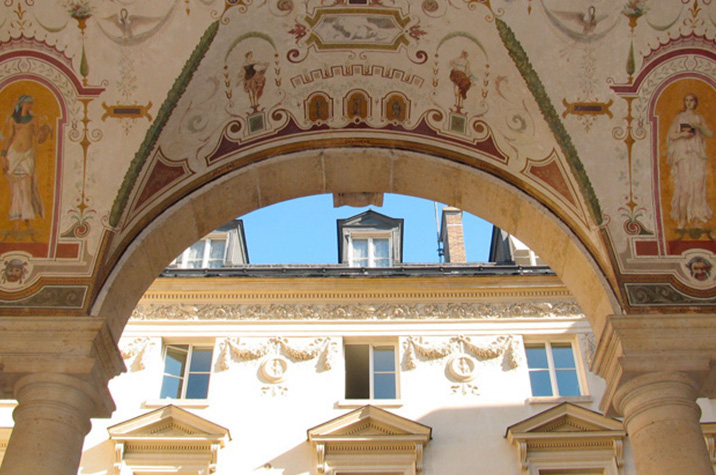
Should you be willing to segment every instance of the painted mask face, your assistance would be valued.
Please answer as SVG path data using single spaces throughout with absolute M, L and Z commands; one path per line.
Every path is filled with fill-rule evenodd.
M 21 282 L 25 272 L 24 266 L 22 262 L 21 262 L 14 259 L 9 262 L 6 265 L 4 272 L 5 279 L 9 282 Z
M 710 273 L 712 266 L 710 262 L 702 258 L 696 258 L 689 262 L 688 267 L 690 271 L 691 275 L 695 280 L 702 281 L 706 280 L 710 277 Z

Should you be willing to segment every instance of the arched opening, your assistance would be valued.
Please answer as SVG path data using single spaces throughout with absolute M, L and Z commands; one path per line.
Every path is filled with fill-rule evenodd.
M 92 313 L 105 318 L 113 334 L 118 338 L 135 304 L 161 270 L 187 246 L 234 217 L 274 203 L 310 195 L 328 193 L 395 193 L 444 202 L 481 217 L 514 235 L 541 255 L 568 287 L 584 310 L 595 333 L 601 333 L 607 315 L 619 313 L 617 301 L 604 275 L 577 236 L 547 209 L 523 191 L 488 174 L 463 165 L 420 153 L 371 148 L 359 149 L 336 148 L 317 151 L 306 151 L 274 157 L 231 172 L 205 185 L 168 208 L 136 237 L 116 265 L 100 292 Z

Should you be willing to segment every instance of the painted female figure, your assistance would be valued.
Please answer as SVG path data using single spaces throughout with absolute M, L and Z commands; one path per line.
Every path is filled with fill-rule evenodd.
M 453 83 L 455 92 L 457 112 L 460 112 L 464 101 L 467 97 L 468 92 L 476 78 L 471 72 L 470 68 L 470 64 L 468 60 L 468 53 L 463 50 L 460 55 L 460 56 L 450 61 L 451 70 L 449 77 Z
M 712 211 L 707 201 L 707 194 L 706 183 L 708 158 L 706 152 L 706 144 L 705 139 L 712 137 L 712 132 L 701 115 L 697 113 L 698 99 L 695 95 L 690 93 L 683 98 L 684 108 L 675 118 L 668 132 L 667 141 L 667 162 L 671 167 L 671 175 L 674 187 L 674 191 L 671 203 L 671 216 L 678 224 L 678 229 L 683 227 L 696 221 L 706 223 L 712 216 Z
M 243 86 L 244 90 L 248 95 L 250 100 L 250 104 L 254 112 L 258 111 L 259 100 L 262 96 L 266 80 L 265 72 L 268 67 L 268 63 L 255 60 L 251 51 L 245 54 L 245 60 L 243 66 Z
M 8 120 L 9 138 L 2 148 L 1 159 L 2 169 L 8 181 L 10 193 L 10 203 L 9 218 L 13 223 L 13 230 L 19 230 L 20 222 L 24 222 L 27 229 L 31 229 L 30 220 L 43 216 L 43 207 L 39 192 L 36 171 L 36 165 L 37 145 L 45 142 L 51 133 L 50 125 L 37 126 L 37 121 L 32 114 L 33 98 L 23 93 L 19 98 L 15 107 Z

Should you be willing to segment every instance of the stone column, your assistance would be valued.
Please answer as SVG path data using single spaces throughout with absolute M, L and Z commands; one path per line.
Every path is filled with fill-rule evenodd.
M 13 414 L 15 423 L 0 471 L 0 475 L 75 475 L 78 469 L 85 435 L 90 431 L 90 417 L 109 417 L 114 409 L 114 404 L 107 388 L 107 381 L 125 368 L 113 338 L 103 320 L 95 317 L 0 317 L 0 390 L 5 397 L 14 398 L 19 402 Z
M 624 415 L 624 423 L 632 446 L 636 468 L 639 474 L 662 475 L 681 473 L 693 475 L 713 475 L 713 467 L 709 457 L 700 424 L 701 410 L 696 403 L 698 384 L 691 378 L 682 373 L 674 372 L 658 372 L 641 375 L 623 384 L 616 392 L 614 400 L 615 409 Z
M 13 412 L 15 423 L 0 471 L 1 475 L 20 475 L 35 474 L 58 475 L 75 475 L 78 469 L 85 435 L 90 431 L 90 416 L 96 412 L 99 395 L 91 385 L 77 378 L 61 374 L 37 373 L 23 377 L 15 384 L 14 392 L 19 404 Z
M 607 384 L 601 404 L 602 410 L 609 416 L 622 415 L 631 445 L 638 474 L 652 475 L 671 474 L 710 475 L 714 473 L 700 424 L 701 411 L 696 402 L 697 397 L 715 397 L 716 390 L 716 314 L 685 314 L 614 315 L 609 318 L 602 332 L 592 368 L 605 379 Z

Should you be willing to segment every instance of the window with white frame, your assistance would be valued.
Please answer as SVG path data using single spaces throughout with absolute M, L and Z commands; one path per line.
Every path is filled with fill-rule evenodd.
M 577 366 L 577 360 L 573 345 L 569 342 L 545 342 L 541 343 L 529 343 L 525 344 L 532 394 L 535 397 L 566 396 L 579 396 L 583 394 L 580 382 L 580 376 Z
M 213 351 L 211 347 L 188 345 L 172 345 L 165 346 L 165 365 L 160 398 L 187 399 L 203 399 L 207 398 Z
M 391 249 L 390 234 L 367 235 L 358 233 L 354 233 L 349 236 L 349 265 L 352 267 L 390 267 L 392 261 L 391 256 Z
M 209 237 L 198 241 L 188 248 L 173 261 L 169 266 L 171 268 L 190 269 L 201 268 L 221 268 L 225 260 L 227 241 L 226 236 L 222 237 Z
M 396 399 L 398 394 L 397 379 L 397 363 L 396 346 L 389 344 L 345 344 L 345 372 L 346 376 L 345 391 L 345 399 Z

